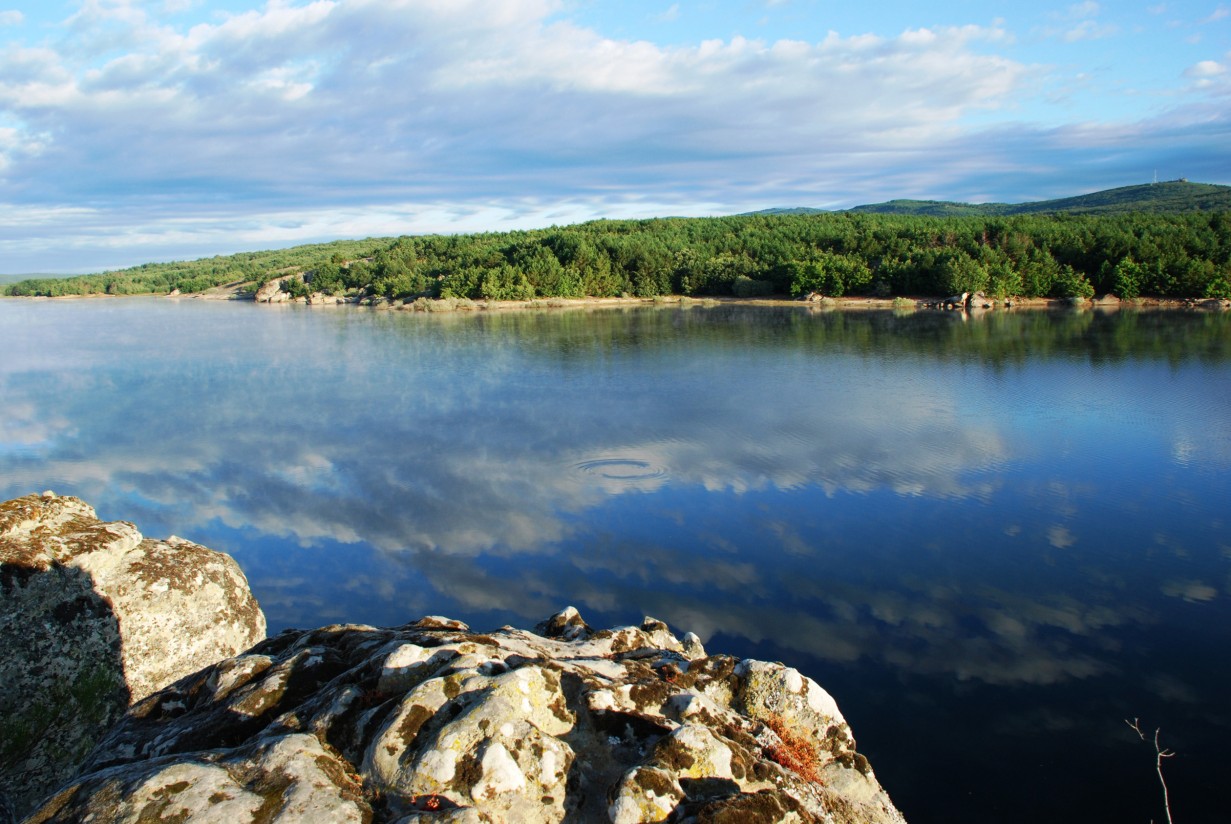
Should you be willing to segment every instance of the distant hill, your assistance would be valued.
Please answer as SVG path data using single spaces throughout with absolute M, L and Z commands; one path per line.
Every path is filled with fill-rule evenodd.
M 989 216 L 1011 214 L 1013 209 L 1032 204 L 1013 204 L 997 203 L 971 204 L 958 202 L 925 200 L 896 199 L 887 202 L 857 206 L 845 211 L 861 213 L 947 217 Z
M 1136 212 L 1173 213 L 1199 211 L 1231 210 L 1231 186 L 1196 183 L 1180 180 L 1123 187 L 1066 198 L 1013 204 L 1007 203 L 991 203 L 975 204 L 946 201 L 897 199 L 881 203 L 860 205 L 843 212 L 944 217 L 966 217 L 1053 213 L 1112 215 Z M 762 210 L 741 215 L 802 215 L 823 213 L 829 210 L 806 207 L 788 207 Z
M 0 274 L 0 284 L 15 283 L 23 280 L 42 277 L 62 277 L 64 276 L 37 274 Z
M 736 216 L 789 215 L 801 215 L 820 214 L 829 212 L 830 210 L 808 207 L 792 207 L 788 208 L 773 208 L 746 213 Z
M 935 216 L 984 216 L 1052 213 L 1095 214 L 1113 215 L 1135 212 L 1169 213 L 1218 210 L 1231 210 L 1231 186 L 1196 183 L 1181 180 L 1129 186 L 1060 199 L 1013 204 L 1001 203 L 971 204 L 940 201 L 894 200 L 883 203 L 857 206 L 847 211 L 864 213 L 926 215 Z

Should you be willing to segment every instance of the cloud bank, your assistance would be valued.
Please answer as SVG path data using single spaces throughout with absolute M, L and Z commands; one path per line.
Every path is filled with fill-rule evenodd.
M 673 45 L 610 36 L 569 19 L 565 4 L 551 0 L 310 0 L 271 0 L 260 7 L 187 26 L 158 2 L 87 0 L 65 21 L 0 47 L 0 215 L 0 249 L 11 272 L 46 261 L 73 269 L 135 261 L 180 250 L 186 255 L 341 236 L 515 228 L 609 216 L 718 213 L 776 205 L 848 206 L 892 196 L 1016 199 L 1061 195 L 1142 178 L 1168 154 L 1183 154 L 1188 177 L 1207 180 L 1225 174 L 1228 138 L 1226 107 L 1207 102 L 1136 123 L 1033 126 L 1018 121 L 1021 104 L 1044 94 L 1048 67 L 1008 57 L 1013 35 L 1000 24 L 907 27 L 894 36 L 829 34 L 818 40 L 733 37 Z M 1186 81 L 1209 101 L 1225 91 L 1224 59 L 1193 63 Z M 1098 4 L 1081 4 L 1066 25 L 1093 22 Z M 0 14 L 7 32 L 31 28 L 19 11 Z

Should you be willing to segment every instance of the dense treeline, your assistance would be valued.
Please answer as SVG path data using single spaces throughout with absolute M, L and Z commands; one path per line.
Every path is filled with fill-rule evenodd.
M 531 231 L 356 241 L 175 264 L 152 264 L 124 271 L 55 281 L 27 281 L 10 287 L 10 294 L 187 292 L 238 280 L 265 281 L 294 268 L 307 274 L 287 286 L 294 292 L 350 293 L 393 299 L 428 297 L 527 299 L 538 297 L 713 295 L 942 295 L 979 291 L 997 296 L 1068 297 L 1110 292 L 1122 297 L 1231 297 L 1231 211 L 1177 214 L 980 216 L 947 218 L 849 213 L 603 221 Z
M 234 282 L 263 282 L 284 272 L 309 270 L 332 259 L 342 260 L 368 255 L 390 243 L 388 239 L 369 239 L 360 241 L 341 241 L 275 250 L 214 257 L 185 262 L 150 263 L 122 270 L 64 278 L 45 276 L 23 280 L 7 288 L 5 294 L 28 296 L 54 296 L 92 294 L 135 295 L 140 294 L 166 294 L 175 290 L 191 293 Z

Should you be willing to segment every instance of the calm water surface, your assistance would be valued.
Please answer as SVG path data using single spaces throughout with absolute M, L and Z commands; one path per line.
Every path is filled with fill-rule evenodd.
M 0 301 L 0 496 L 47 490 L 84 497 L 104 518 L 132 520 L 149 536 L 181 535 L 233 554 L 244 568 L 275 632 L 343 620 L 393 626 L 432 612 L 464 619 L 477 629 L 530 624 L 571 603 L 596 627 L 635 622 L 647 613 L 702 636 L 710 650 L 786 661 L 816 679 L 836 696 L 880 779 L 912 822 L 1163 820 L 1153 752 L 1123 722 L 1137 716 L 1179 755 L 1165 763 L 1178 822 L 1226 821 L 1231 812 L 1231 511 L 1231 316 L 1181 313 L 855 314 L 717 307 L 435 316 L 181 301 Z

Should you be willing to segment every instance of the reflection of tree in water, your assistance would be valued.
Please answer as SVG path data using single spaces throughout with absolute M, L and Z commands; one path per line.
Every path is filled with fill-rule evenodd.
M 1220 362 L 1231 360 L 1231 315 L 1215 312 L 1136 309 L 993 310 L 971 314 L 930 310 L 895 312 L 876 310 L 817 312 L 808 307 L 754 307 L 697 303 L 683 307 L 629 308 L 582 311 L 482 313 L 476 316 L 456 315 L 438 320 L 443 334 L 470 337 L 476 335 L 513 335 L 524 352 L 545 351 L 560 359 L 579 361 L 598 355 L 630 354 L 642 347 L 668 345 L 690 351 L 739 351 L 755 348 L 791 351 L 820 350 L 845 353 L 910 355 L 943 362 L 971 360 L 998 365 L 1073 359 L 1115 363 L 1129 359 Z M 383 320 L 389 330 L 411 335 L 418 331 L 396 315 Z

